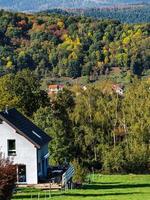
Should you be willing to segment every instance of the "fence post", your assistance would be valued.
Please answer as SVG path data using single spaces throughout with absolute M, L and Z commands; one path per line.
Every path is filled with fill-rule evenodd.
M 45 200 L 47 200 L 46 194 L 46 190 L 45 193 Z
M 40 200 L 40 193 L 38 193 L 38 200 Z
M 50 181 L 50 185 L 49 194 L 49 198 L 51 198 L 51 183 Z

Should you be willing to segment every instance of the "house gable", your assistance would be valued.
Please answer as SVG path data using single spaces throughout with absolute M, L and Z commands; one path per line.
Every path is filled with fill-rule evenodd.
M 0 125 L 0 150 L 6 158 L 7 157 L 9 156 L 10 160 L 12 159 L 13 163 L 17 165 L 22 165 L 26 166 L 26 182 L 29 184 L 35 184 L 38 182 L 37 169 L 37 147 L 28 140 L 23 136 L 15 132 L 17 131 L 14 128 L 4 121 Z M 15 155 L 9 155 L 8 148 L 8 141 L 10 140 L 14 140 L 15 142 Z
M 15 109 L 11 109 L 9 110 L 4 112 L 0 112 L 0 150 L 4 155 L 5 157 L 9 157 L 13 159 L 13 163 L 17 165 L 17 169 L 18 177 L 20 177 L 19 169 L 20 171 L 24 170 L 26 175 L 23 177 L 27 177 L 24 179 L 27 184 L 37 184 L 38 180 L 39 174 L 42 176 L 46 176 L 48 164 L 47 158 L 48 152 L 48 144 L 51 139 L 47 134 L 40 129 L 27 118 Z M 40 163 L 41 169 L 39 169 L 38 166 Z M 20 183 L 20 178 L 16 178 L 18 179 Z
M 15 129 L 17 133 L 23 136 L 27 139 L 38 148 L 39 148 L 49 142 L 51 139 L 48 135 L 39 128 L 28 119 L 15 109 L 11 109 L 6 112 L 0 112 L 0 119 L 10 125 L 11 127 Z

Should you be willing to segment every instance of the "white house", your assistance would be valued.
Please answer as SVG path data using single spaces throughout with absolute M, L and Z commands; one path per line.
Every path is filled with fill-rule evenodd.
M 47 176 L 48 160 L 48 144 L 51 139 L 49 136 L 35 125 L 28 119 L 15 109 L 11 109 L 0 113 L 0 150 L 4 155 L 6 157 L 12 158 L 14 163 L 17 167 L 17 182 L 21 184 L 37 184 L 39 180 Z

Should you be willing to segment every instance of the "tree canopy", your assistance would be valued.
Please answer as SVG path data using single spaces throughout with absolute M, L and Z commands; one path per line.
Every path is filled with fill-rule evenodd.
M 33 15 L 22 14 L 0 11 L 0 75 L 6 74 L 11 72 L 15 73 L 23 69 L 29 69 L 36 72 L 38 78 L 42 78 L 46 76 L 55 77 L 62 77 L 67 76 L 72 78 L 76 78 L 82 76 L 89 76 L 95 75 L 100 76 L 109 72 L 110 72 L 117 67 L 123 72 L 131 71 L 131 73 L 140 76 L 148 72 L 150 64 L 150 49 L 149 24 L 123 24 L 116 20 L 110 20 L 94 19 L 82 16 L 68 16 L 57 14 L 40 13 Z
M 35 114 L 33 118 L 36 124 L 38 125 L 50 134 L 54 139 L 50 146 L 51 158 L 55 160 L 55 163 L 64 163 L 65 159 L 71 162 L 77 161 L 84 167 L 88 169 L 97 169 L 113 173 L 119 172 L 142 173 L 148 171 L 149 161 L 150 156 L 149 147 L 150 134 L 149 133 L 150 124 L 149 120 L 150 116 L 149 108 L 150 104 L 149 102 L 150 94 L 149 87 L 150 85 L 149 80 L 142 81 L 134 79 L 132 83 L 127 86 L 123 96 L 119 96 L 108 88 L 112 84 L 104 83 L 88 86 L 86 90 L 83 89 L 79 86 L 77 87 L 59 94 L 58 96 L 49 108 L 40 108 Z

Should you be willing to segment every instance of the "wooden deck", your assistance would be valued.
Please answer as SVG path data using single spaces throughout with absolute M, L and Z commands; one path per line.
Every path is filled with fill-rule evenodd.
M 26 187 L 39 189 L 46 190 L 55 190 L 53 191 L 57 190 L 61 190 L 62 188 L 62 186 L 58 184 L 52 183 L 39 183 L 41 184 L 37 184 L 33 185 L 34 184 L 28 185 L 18 185 L 19 188 L 25 188 Z

